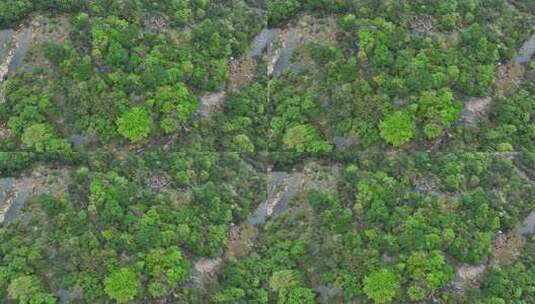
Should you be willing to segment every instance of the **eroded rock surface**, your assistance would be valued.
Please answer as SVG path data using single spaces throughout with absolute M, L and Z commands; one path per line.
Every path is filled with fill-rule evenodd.
M 0 39 L 1 40 L 0 49 L 0 84 L 8 74 L 12 73 L 22 66 L 23 60 L 28 50 L 31 37 L 31 32 L 29 28 L 25 28 L 15 31 L 10 29 L 2 31 Z
M 304 173 L 289 173 L 280 171 L 282 172 L 271 172 L 268 176 L 268 199 L 259 205 L 249 220 L 248 223 L 254 226 L 262 225 L 266 222 L 268 218 L 275 214 L 279 214 L 287 209 L 288 203 L 295 195 L 302 185 L 304 177 Z
M 248 57 L 255 58 L 260 56 L 266 51 L 269 44 L 278 37 L 280 33 L 280 29 L 276 28 L 271 29 L 265 29 L 260 32 L 253 40 L 247 54 Z
M 526 235 L 535 233 L 535 211 L 532 211 L 529 215 L 524 221 L 520 228 L 519 229 L 519 233 L 523 235 Z
M 456 268 L 455 274 L 455 278 L 453 282 L 453 288 L 458 291 L 464 291 L 469 284 L 474 284 L 484 272 L 487 268 L 487 264 L 472 265 L 464 264 Z
M 487 96 L 480 98 L 475 98 L 468 100 L 465 104 L 465 106 L 461 116 L 461 120 L 465 123 L 470 124 L 475 124 L 478 122 L 478 118 L 486 115 L 488 111 L 493 100 L 492 96 Z
M 223 261 L 221 257 L 219 257 L 212 259 L 202 258 L 195 262 L 193 267 L 192 274 L 190 278 L 194 283 L 202 283 L 208 275 L 209 277 L 216 272 L 221 266 Z
M 209 93 L 202 96 L 201 95 L 200 102 L 200 107 L 199 111 L 201 115 L 201 116 L 206 117 L 210 116 L 210 115 L 216 108 L 221 107 L 226 97 L 227 93 L 224 91 L 219 91 L 221 92 Z

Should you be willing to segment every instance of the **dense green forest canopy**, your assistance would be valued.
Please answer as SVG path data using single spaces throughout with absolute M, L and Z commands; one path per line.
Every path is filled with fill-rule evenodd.
M 32 44 L 35 56 L 27 59 L 26 68 L 8 79 L 4 85 L 4 101 L 0 106 L 0 117 L 10 131 L 8 137 L 0 141 L 3 150 L 47 152 L 68 151 L 68 138 L 73 135 L 82 135 L 87 143 L 85 148 L 121 145 L 121 138 L 127 142 L 148 145 L 151 139 L 161 144 L 169 135 L 180 133 L 195 119 L 201 94 L 223 89 L 229 76 L 231 59 L 243 56 L 253 35 L 263 28 L 263 9 L 245 1 L 179 1 L 155 2 L 133 1 L 105 1 L 85 2 L 43 1 L 43 4 L 32 4 L 23 12 L 32 10 L 49 12 L 50 8 L 74 12 L 61 18 L 68 18 L 63 39 L 57 41 L 41 37 L 44 42 Z M 221 122 L 231 125 L 233 120 L 240 120 L 239 130 L 226 132 L 235 143 L 226 143 L 234 151 L 234 145 L 255 140 L 249 138 L 239 112 Z M 45 20 L 52 31 L 60 31 L 52 16 Z M 243 92 L 238 92 L 228 99 L 239 99 Z M 1 5 L 7 6 L 9 11 L 11 1 L 3 1 Z M 249 90 L 259 90 L 252 83 Z M 24 0 L 17 7 L 26 7 Z M 236 100 L 237 106 L 244 101 Z
M 520 219 L 514 216 L 533 209 L 533 183 L 526 184 L 511 160 L 483 153 L 430 154 L 414 153 L 393 157 L 382 154 L 362 154 L 357 156 L 339 155 L 309 173 L 322 175 L 310 189 L 297 195 L 287 211 L 266 226 L 256 246 L 243 254 L 243 258 L 226 264 L 220 275 L 219 283 L 212 298 L 245 303 L 261 299 L 272 299 L 278 303 L 310 303 L 308 294 L 318 292 L 323 303 L 347 303 L 364 301 L 368 298 L 377 303 L 421 301 L 434 295 L 443 303 L 507 303 L 512 299 L 521 302 L 530 302 L 533 298 L 533 264 L 524 260 L 501 262 L 492 239 L 495 231 L 514 231 Z M 484 287 L 467 296 L 460 296 L 453 291 L 450 282 L 459 280 L 453 266 L 462 263 L 489 265 L 484 281 Z M 509 275 L 524 268 L 527 272 L 516 280 Z M 517 205 L 500 203 L 502 198 L 512 196 Z M 329 181 L 333 166 L 338 167 L 336 179 Z M 500 281 L 508 286 L 502 289 L 489 286 Z M 522 163 L 531 161 L 522 157 L 515 161 Z M 511 296 L 513 286 L 518 292 Z M 530 259 L 528 250 L 524 258 Z
M 351 0 L 0 0 L 0 303 L 43 304 L 66 303 L 452 303 L 502 304 L 535 302 L 535 6 L 531 0 L 422 0 L 400 1 Z
M 1 229 L 0 296 L 21 302 L 55 303 L 59 290 L 64 290 L 61 301 L 99 303 L 110 297 L 119 303 L 142 302 L 163 299 L 178 303 L 314 303 L 341 303 L 370 300 L 377 303 L 418 301 L 434 297 L 445 303 L 501 303 L 512 298 L 528 303 L 533 299 L 533 279 L 532 238 L 520 235 L 518 230 L 528 213 L 534 209 L 535 186 L 532 181 L 535 156 L 531 153 L 412 153 L 393 155 L 375 153 L 302 155 L 274 154 L 266 160 L 275 171 L 294 169 L 304 173 L 296 183 L 301 185 L 289 200 L 288 205 L 263 227 L 248 224 L 256 206 L 273 195 L 268 185 L 274 177 L 256 160 L 239 153 L 212 153 L 76 154 L 69 158 L 16 153 L 6 156 L 19 161 L 19 167 L 9 167 L 12 162 L 3 162 L 2 172 L 18 172 L 27 166 L 54 176 L 61 167 L 69 172 L 62 180 L 68 190 L 34 197 L 23 208 L 23 215 Z M 226 259 L 208 283 L 195 283 L 202 265 L 198 256 L 215 262 Z M 462 279 L 461 272 L 468 267 L 484 267 L 479 289 Z M 297 185 L 287 184 L 281 191 Z
M 275 151 L 293 147 L 283 139 L 297 127 L 310 129 L 311 138 L 306 145 L 309 151 L 324 149 L 320 143 L 330 142 L 335 137 L 354 138 L 360 148 L 378 147 L 384 149 L 393 146 L 411 150 L 428 148 L 428 143 L 438 140 L 467 118 L 463 110 L 480 99 L 510 94 L 500 85 L 517 81 L 512 71 L 521 46 L 533 34 L 534 24 L 533 14 L 516 9 L 504 1 L 390 1 L 369 1 L 367 6 L 356 5 L 350 1 L 271 1 L 273 13 L 270 20 L 273 26 L 288 21 L 288 38 L 292 30 L 302 31 L 309 27 L 317 26 L 331 32 L 327 37 L 335 38 L 328 41 L 321 37 L 300 43 L 287 73 L 273 81 L 273 128 Z M 303 18 L 303 11 L 315 14 L 317 19 L 311 21 Z M 289 95 L 304 98 L 290 105 L 287 101 Z M 328 20 L 331 11 L 336 17 L 336 24 L 329 26 Z M 533 123 L 533 118 L 529 118 L 521 128 Z M 295 24 L 289 17 L 300 21 Z M 291 37 L 285 43 L 293 43 Z M 532 116 L 532 110 L 527 111 Z
M 34 35 L 25 67 L 5 81 L 0 112 L 5 135 L 0 138 L 2 151 L 67 152 L 73 136 L 79 138 L 84 150 L 100 147 L 112 147 L 124 150 L 167 146 L 174 150 L 249 152 L 255 151 L 326 152 L 337 148 L 426 150 L 454 134 L 456 139 L 473 137 L 474 128 L 465 128 L 467 120 L 486 119 L 469 111 L 483 103 L 486 111 L 498 103 L 486 102 L 513 95 L 522 79 L 532 80 L 533 67 L 526 63 L 515 63 L 533 48 L 520 48 L 534 34 L 535 18 L 521 1 L 512 5 L 504 0 L 442 1 L 356 1 L 268 1 L 266 6 L 254 1 L 73 1 L 1 2 L 10 18 L 0 18 L 5 26 L 13 26 L 17 20 L 34 31 L 35 23 L 25 25 L 24 20 L 40 14 L 51 16 L 43 21 L 50 32 L 58 32 L 57 37 L 44 33 Z M 266 26 L 281 29 L 281 37 L 262 58 L 251 60 L 248 54 Z M 489 150 L 530 148 L 522 143 L 500 140 L 497 135 L 492 144 L 476 138 L 462 144 L 461 149 Z M 533 122 L 533 108 L 522 109 L 530 116 L 503 127 L 502 133 L 529 129 Z M 204 120 L 202 108 L 223 99 L 223 108 Z M 524 97 L 531 104 L 532 93 Z

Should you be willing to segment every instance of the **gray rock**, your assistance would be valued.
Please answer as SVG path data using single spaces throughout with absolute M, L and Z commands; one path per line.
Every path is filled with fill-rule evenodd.
M 17 47 L 14 51 L 14 56 L 9 66 L 9 73 L 13 73 L 17 71 L 23 65 L 26 54 L 30 46 L 31 38 L 32 36 L 30 28 L 26 28 L 21 31 L 17 38 Z
M 345 149 L 354 146 L 358 144 L 358 138 L 354 136 L 345 137 L 343 136 L 334 136 L 331 141 L 334 146 L 335 144 L 336 149 Z
M 288 209 L 289 202 L 298 192 L 303 177 L 303 173 L 293 173 L 289 174 L 285 172 L 272 172 L 270 175 L 270 181 L 268 187 L 268 198 L 259 205 L 248 221 L 248 223 L 254 226 L 263 225 L 270 217 L 279 215 Z
M 8 54 L 9 50 L 8 46 L 11 40 L 12 42 L 12 38 L 14 33 L 15 32 L 11 29 L 0 30 L 0 62 L 4 62 Z
M 13 203 L 7 211 L 5 215 L 5 222 L 8 223 L 15 219 L 19 214 L 24 204 L 28 198 L 30 194 L 31 190 L 31 186 L 28 180 L 24 180 L 19 186 L 17 190 L 16 196 Z
M 297 29 L 292 29 L 288 33 L 287 39 L 284 42 L 282 47 L 280 50 L 279 56 L 273 67 L 273 75 L 277 77 L 281 75 L 283 71 L 290 67 L 290 61 L 299 43 L 300 38 L 299 37 L 299 33 Z
M 525 42 L 519 51 L 518 55 L 515 57 L 514 61 L 519 64 L 529 63 L 532 57 L 535 53 L 535 33 L 529 40 Z
M 522 225 L 519 229 L 519 233 L 526 235 L 530 234 L 535 233 L 535 211 L 532 211 L 524 221 Z
M 80 148 L 83 144 L 85 139 L 83 135 L 79 134 L 74 134 L 69 137 L 69 141 L 74 148 L 76 149 Z
M 256 58 L 262 55 L 262 53 L 266 50 L 268 45 L 279 36 L 281 29 L 275 28 L 273 29 L 265 29 L 260 32 L 254 39 L 248 51 L 247 56 L 251 58 Z

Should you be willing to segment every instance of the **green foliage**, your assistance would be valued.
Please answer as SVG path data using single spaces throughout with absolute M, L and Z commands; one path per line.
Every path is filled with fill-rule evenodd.
M 301 5 L 300 1 L 294 0 L 267 0 L 268 24 L 275 24 L 282 21 L 286 20 L 294 14 L 300 9 Z
M 4 26 L 11 23 L 18 21 L 25 17 L 30 13 L 36 10 L 56 10 L 66 12 L 77 10 L 83 5 L 83 1 L 79 0 L 39 0 L 35 1 L 21 0 L 9 1 L 11 0 L 2 0 L 0 3 L 0 25 Z
M 111 273 L 110 275 L 105 278 L 104 284 L 105 288 L 104 289 L 107 295 L 119 303 L 126 303 L 134 299 L 139 292 L 139 284 L 140 284 L 138 276 L 134 271 L 126 268 L 121 268 L 121 269 Z
M 387 303 L 391 302 L 398 292 L 399 286 L 399 281 L 395 274 L 389 270 L 384 269 L 371 273 L 364 281 L 364 287 L 363 289 L 367 296 L 371 299 L 376 303 Z
M 279 291 L 278 298 L 278 303 L 291 304 L 299 304 L 314 303 L 316 296 L 315 291 L 309 288 L 297 287 L 295 288 L 286 288 Z
M 13 28 L 27 16 L 37 14 L 44 31 L 34 31 L 23 68 L 7 74 L 0 90 L 0 191 L 7 189 L 7 202 L 28 196 L 18 216 L 0 227 L 0 303 L 56 303 L 58 294 L 67 295 L 67 302 L 85 303 L 177 301 L 187 303 L 389 303 L 425 302 L 433 299 L 449 303 L 533 303 L 533 250 L 530 239 L 515 251 L 524 253 L 505 263 L 498 256 L 482 275 L 478 287 L 460 296 L 449 291 L 454 265 L 482 263 L 490 258 L 496 232 L 512 233 L 533 207 L 533 149 L 534 64 L 510 65 L 521 44 L 528 39 L 535 22 L 532 8 L 525 0 L 363 1 L 340 0 L 260 1 L 165 0 L 161 1 L 0 0 L 0 25 Z M 249 59 L 247 52 L 253 39 L 267 24 L 282 29 L 282 35 L 267 47 L 283 50 Z M 200 258 L 224 259 L 208 285 L 191 285 L 192 263 Z M 493 97 L 488 115 L 477 115 L 477 126 L 459 118 L 470 97 Z M 255 208 L 266 200 L 281 201 L 265 224 L 250 225 Z M 221 104 L 207 117 L 197 114 L 200 96 L 223 95 Z M 272 67 L 272 55 L 291 56 L 288 70 L 267 75 L 265 66 Z M 74 153 L 67 139 L 84 142 Z M 499 153 L 460 153 L 461 149 Z M 137 144 L 131 145 L 115 140 L 120 136 Z M 25 19 L 21 27 L 38 24 Z M 333 153 L 335 146 L 350 153 Z M 415 153 L 424 149 L 439 153 Z M 376 153 L 386 148 L 393 153 Z
M 212 297 L 213 301 L 217 303 L 224 302 L 228 302 L 237 301 L 244 297 L 245 295 L 245 291 L 239 288 L 229 288 L 217 293 Z
M 284 288 L 289 288 L 294 287 L 300 284 L 300 280 L 298 271 L 293 270 L 279 270 L 281 271 L 274 272 L 271 277 L 269 281 L 269 285 L 272 290 L 278 291 Z
M 534 274 L 533 269 L 534 265 L 533 254 L 535 248 L 532 242 L 528 242 L 522 248 L 522 254 L 514 261 L 503 261 L 486 271 L 482 276 L 481 280 L 482 284 L 480 289 L 476 290 L 468 297 L 467 301 L 482 303 L 507 303 L 511 302 L 526 303 L 533 302 L 534 298 L 533 290 L 534 286 Z
M 149 291 L 153 297 L 160 297 L 169 293 L 175 285 L 185 279 L 189 273 L 191 267 L 180 251 L 177 247 L 171 247 L 166 250 L 160 249 L 151 249 L 144 258 L 146 271 L 150 277 L 151 282 L 149 287 Z
M 51 125 L 46 124 L 34 124 L 26 128 L 23 133 L 21 137 L 22 142 L 27 146 L 33 149 L 37 152 L 47 152 L 66 151 L 70 151 L 71 148 L 69 143 L 66 140 L 57 138 Z
M 315 131 L 311 126 L 307 125 L 297 125 L 287 130 L 284 136 L 283 141 L 286 146 L 295 151 L 300 152 L 327 152 L 332 150 L 332 146 L 327 142 L 321 141 Z
M 378 44 L 375 48 L 371 61 L 374 66 L 378 68 L 391 66 L 394 60 L 394 58 L 391 52 L 386 45 L 382 44 Z
M 0 152 L 0 172 L 6 174 L 10 174 L 15 171 L 22 169 L 31 164 L 35 157 L 35 155 L 31 153 L 27 152 Z
M 119 134 L 131 141 L 136 142 L 141 140 L 147 137 L 151 131 L 152 125 L 152 120 L 149 112 L 144 109 L 140 107 L 133 107 L 122 114 L 116 121 L 118 129 Z
M 53 304 L 57 302 L 53 294 L 41 292 L 41 288 L 39 280 L 33 276 L 22 276 L 12 280 L 8 287 L 8 296 L 12 299 L 16 300 L 20 303 L 30 303 L 49 304 Z
M 344 30 L 348 31 L 353 29 L 357 22 L 357 19 L 355 15 L 353 14 L 348 14 L 344 16 L 341 21 L 341 25 Z
M 533 256 L 534 248 L 533 243 L 528 241 L 524 246 L 522 254 L 518 260 L 508 264 L 500 265 L 489 270 L 482 278 L 482 287 L 478 295 L 484 299 L 506 302 L 511 301 L 524 302 L 529 303 L 535 299 L 533 292 L 534 288 L 534 274 L 533 270 L 535 266 Z
M 145 3 L 132 1 L 118 2 L 97 1 L 92 4 L 77 0 L 67 1 L 44 0 L 28 3 L 18 0 L 22 15 L 35 10 L 57 10 L 75 12 L 70 25 L 62 25 L 60 42 L 50 41 L 47 33 L 43 33 L 43 45 L 38 43 L 24 70 L 10 78 L 6 97 L 7 103 L 0 105 L 0 117 L 8 121 L 12 136 L 0 142 L 3 150 L 23 150 L 27 148 L 20 145 L 20 136 L 27 126 L 37 123 L 49 123 L 63 135 L 82 135 L 92 143 L 83 147 L 93 149 L 102 148 L 119 134 L 116 127 L 117 120 L 127 109 L 143 105 L 155 123 L 149 135 L 166 135 L 175 133 L 189 122 L 198 107 L 197 97 L 209 91 L 222 88 L 227 79 L 231 57 L 239 58 L 246 50 L 252 38 L 265 24 L 256 21 L 263 16 L 261 10 L 248 1 L 239 1 L 232 5 L 214 4 L 207 0 L 185 1 L 168 1 Z M 187 26 L 192 29 L 177 36 L 174 28 Z M 232 138 L 239 133 L 217 143 L 232 148 Z M 45 24 L 52 29 L 56 24 L 55 18 L 51 17 Z M 135 142 L 146 135 L 130 134 Z M 13 2 L 0 2 L 9 11 Z M 162 136 L 157 138 L 157 142 L 169 140 Z M 209 139 L 220 138 L 212 132 Z M 20 18 L 10 13 L 9 18 Z
M 234 143 L 236 148 L 232 150 L 234 151 L 245 152 L 254 152 L 254 145 L 246 134 L 239 134 L 234 137 Z
M 177 130 L 179 126 L 185 122 L 198 107 L 197 99 L 189 93 L 187 87 L 183 84 L 179 83 L 173 87 L 165 86 L 167 87 L 159 87 L 153 95 L 151 99 L 147 101 L 152 107 L 160 113 L 160 126 L 164 131 L 164 133 L 171 133 Z
M 396 111 L 385 118 L 380 124 L 381 136 L 385 141 L 395 146 L 400 146 L 410 141 L 413 136 L 414 123 L 412 117 L 409 113 L 400 111 Z
M 2 150 L 23 150 L 28 148 L 20 145 L 24 129 L 34 124 L 49 123 L 62 137 L 80 133 L 93 141 L 85 147 L 101 148 L 118 135 L 116 121 L 127 109 L 143 105 L 155 123 L 146 137 L 154 139 L 143 143 L 170 143 L 173 148 L 183 149 L 188 146 L 196 150 L 255 151 L 285 151 L 285 141 L 293 133 L 305 134 L 312 142 L 303 149 L 289 149 L 295 151 L 329 151 L 333 137 L 345 139 L 340 149 L 356 146 L 360 149 L 374 146 L 382 137 L 399 147 L 411 141 L 436 140 L 450 130 L 468 96 L 488 96 L 496 78 L 496 63 L 511 60 L 521 43 L 527 39 L 535 19 L 529 13 L 519 14 L 502 0 L 489 2 L 452 0 L 439 3 L 423 0 L 409 3 L 364 1 L 358 5 L 346 0 L 269 1 L 263 6 L 250 1 L 239 1 L 230 5 L 208 1 L 167 1 L 151 2 L 119 1 L 87 3 L 77 0 L 45 0 L 30 2 L 21 0 L 0 2 L 5 13 L 4 25 L 35 11 L 54 10 L 74 13 L 64 41 L 44 43 L 35 50 L 36 55 L 26 71 L 8 79 L 5 104 L 0 105 L 0 116 L 7 121 L 12 136 L 1 141 Z M 238 88 L 226 99 L 223 113 L 204 121 L 196 120 L 197 97 L 224 87 L 236 62 L 240 62 L 252 39 L 266 24 L 257 21 L 267 16 L 269 24 L 274 26 L 304 12 L 315 17 L 309 20 L 336 39 L 329 42 L 304 39 L 298 43 L 292 66 L 300 69 L 266 80 L 262 61 L 253 72 L 254 83 Z M 516 151 L 520 144 L 502 139 L 514 133 L 530 135 L 529 128 L 518 129 L 519 124 L 508 123 L 486 134 L 476 134 L 479 140 L 486 141 L 485 148 L 496 150 L 501 143 L 510 143 Z M 411 113 L 414 127 L 411 135 L 386 135 L 384 120 L 398 111 Z M 166 135 L 176 136 L 179 131 L 188 130 L 180 141 L 170 140 Z M 50 61 L 52 69 L 44 69 L 41 54 Z M 332 18 L 339 26 L 321 21 L 322 17 Z M 475 130 L 463 130 L 463 136 L 469 139 Z M 525 2 L 515 1 L 518 8 L 526 9 Z M 179 27 L 188 27 L 188 31 L 175 31 Z M 268 106 L 266 90 L 269 86 L 270 98 Z M 431 25 L 431 33 L 424 30 Z
M 510 98 L 504 98 L 496 102 L 496 106 L 491 110 L 490 121 L 491 125 L 483 131 L 485 140 L 492 146 L 500 150 L 500 146 L 505 142 L 512 146 L 513 149 L 518 149 L 521 147 L 534 147 L 535 126 L 532 122 L 535 111 L 533 90 L 530 87 L 531 91 L 521 90 L 517 92 Z M 510 148 L 501 147 L 508 151 Z
M 409 299 L 413 301 L 417 301 L 425 299 L 434 294 L 437 289 L 447 284 L 451 279 L 453 275 L 453 270 L 451 266 L 447 265 L 443 255 L 440 251 L 434 251 L 428 254 L 421 252 L 415 252 L 407 259 L 406 266 L 406 276 L 411 282 L 409 286 L 408 293 Z
M 271 219 L 259 235 L 243 229 L 243 238 L 256 237 L 258 242 L 246 252 L 241 252 L 239 239 L 228 254 L 239 254 L 236 260 L 225 260 L 214 289 L 199 289 L 192 295 L 185 288 L 178 291 L 183 298 L 195 304 L 203 298 L 216 302 L 235 302 L 266 301 L 271 298 L 283 303 L 308 303 L 316 301 L 315 287 L 330 288 L 328 301 L 336 303 L 355 301 L 421 301 L 441 295 L 453 276 L 453 262 L 478 263 L 490 254 L 493 232 L 515 228 L 522 217 L 530 211 L 533 188 L 523 182 L 511 162 L 500 157 L 482 153 L 433 154 L 415 153 L 393 157 L 375 153 L 367 155 L 361 153 L 350 156 L 339 156 L 335 166 L 344 166 L 344 170 L 333 170 L 334 163 L 324 158 L 304 164 L 306 172 L 311 172 L 288 202 L 293 211 Z M 44 268 L 55 267 L 50 279 L 59 281 L 66 290 L 79 290 L 82 299 L 98 303 L 109 299 L 144 298 L 162 299 L 191 275 L 191 260 L 201 256 L 217 256 L 226 245 L 230 224 L 244 222 L 257 204 L 265 199 L 265 180 L 253 173 L 237 153 L 148 153 L 140 155 L 126 154 L 119 157 L 93 155 L 88 163 L 75 165 L 67 197 L 43 196 L 30 201 L 26 207 L 28 222 L 17 221 L 0 230 L 0 293 L 7 295 L 10 284 L 17 278 L 31 273 L 39 296 L 54 292 L 54 287 L 37 284 Z M 492 286 L 496 280 L 507 287 L 492 294 L 488 291 L 488 298 L 529 297 L 529 278 L 514 273 L 530 271 L 519 266 L 511 275 L 496 274 L 483 286 Z M 113 278 L 121 278 L 125 269 L 136 276 L 119 284 Z M 277 169 L 291 162 L 280 157 Z M 44 244 L 34 243 L 36 239 L 52 240 Z M 522 286 L 522 293 L 515 291 L 515 286 Z M 499 204 L 505 196 L 509 204 Z
M 15 21 L 17 21 L 32 11 L 33 7 L 32 6 L 32 2 L 27 0 L 20 0 L 12 1 L 8 0 L 4 0 L 0 2 L 0 25 L 5 25 Z
M 310 123 L 325 140 L 331 140 L 333 136 L 349 138 L 339 149 L 346 149 L 355 146 L 361 149 L 374 148 L 381 136 L 381 125 L 387 116 L 398 111 L 411 113 L 414 127 L 412 136 L 396 138 L 399 146 L 414 140 L 422 143 L 427 140 L 434 140 L 446 134 L 458 119 L 462 110 L 462 104 L 471 96 L 488 96 L 495 82 L 498 63 L 512 60 L 515 51 L 529 36 L 526 25 L 535 21 L 531 16 L 520 16 L 501 0 L 483 5 L 477 1 L 454 1 L 441 2 L 413 1 L 407 5 L 396 2 L 359 3 L 357 10 L 351 1 L 307 1 L 300 10 L 308 10 L 320 16 L 334 12 L 340 27 L 333 27 L 319 17 L 315 20 L 305 19 L 326 32 L 335 32 L 336 39 L 332 41 L 316 41 L 300 46 L 291 60 L 291 72 L 284 73 L 269 86 L 275 109 L 273 120 L 274 131 L 284 122 L 297 124 Z M 306 96 L 314 103 L 297 115 L 293 105 L 282 106 L 283 101 L 292 100 L 294 96 Z M 274 140 L 282 141 L 275 131 Z
M 269 222 L 259 236 L 256 244 L 246 256 L 227 264 L 221 273 L 219 287 L 214 293 L 217 297 L 236 295 L 240 302 L 254 301 L 267 293 L 283 302 L 291 291 L 301 287 L 329 289 L 326 301 L 336 303 L 373 301 L 390 302 L 424 301 L 432 297 L 440 298 L 453 278 L 453 266 L 457 263 L 479 263 L 490 254 L 493 234 L 506 227 L 516 227 L 518 223 L 505 224 L 505 215 L 522 214 L 521 218 L 529 212 L 530 199 L 533 189 L 521 181 L 510 164 L 499 157 L 483 153 L 466 153 L 446 154 L 412 153 L 393 157 L 376 153 L 338 156 L 335 163 L 346 167 L 340 174 L 333 174 L 333 162 L 322 157 L 317 159 L 303 158 L 304 172 L 313 172 L 318 181 L 304 181 L 301 190 L 290 201 L 291 210 Z M 515 196 L 505 211 L 499 201 L 511 195 Z M 456 189 L 445 185 L 450 176 L 454 176 Z M 281 156 L 278 167 L 290 161 Z
M 0 231 L 0 299 L 6 299 L 8 286 L 14 279 L 32 273 L 32 283 L 40 288 L 36 294 L 55 293 L 55 286 L 37 284 L 43 277 L 44 269 L 54 268 L 47 280 L 58 281 L 66 291 L 76 290 L 82 300 L 98 303 L 108 301 L 108 297 L 124 302 L 134 298 L 150 297 L 160 299 L 167 296 L 191 275 L 191 259 L 218 254 L 226 244 L 230 223 L 242 221 L 264 197 L 265 190 L 263 179 L 235 154 L 203 153 L 150 153 L 139 156 L 128 154 L 108 154 L 92 155 L 88 161 L 71 168 L 74 178 L 57 182 L 69 182 L 69 193 L 60 190 L 29 200 L 24 209 L 31 212 L 28 222 L 16 221 Z M 147 187 L 148 183 L 169 189 L 187 188 L 190 195 L 157 193 L 156 186 Z M 53 240 L 41 245 L 33 242 L 37 239 Z M 55 176 L 57 171 L 50 169 L 50 176 Z M 107 170 L 113 167 L 117 172 Z M 128 255 L 128 262 L 122 259 Z
M 532 291 L 534 287 L 533 282 L 533 265 L 526 267 L 521 261 L 510 266 L 506 266 L 501 269 L 494 269 L 485 277 L 483 289 L 485 294 L 490 297 L 497 299 L 501 299 L 504 301 L 524 301 L 528 302 L 533 299 Z
M 430 92 L 423 92 L 422 96 L 417 100 L 419 116 L 422 119 L 430 122 L 424 126 L 424 132 L 429 139 L 434 139 L 443 133 L 444 127 L 448 127 L 453 122 L 458 119 L 461 111 L 460 105 L 454 101 L 453 93 L 449 89 L 445 88 L 437 92 L 432 91 Z

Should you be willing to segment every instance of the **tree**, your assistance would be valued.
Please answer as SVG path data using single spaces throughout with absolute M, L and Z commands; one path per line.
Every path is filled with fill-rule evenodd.
M 302 125 L 298 125 L 287 130 L 283 137 L 283 141 L 285 145 L 292 149 L 294 149 L 298 152 L 313 152 L 332 151 L 332 146 L 327 142 L 320 140 L 316 131 L 312 126 L 307 124 Z
M 115 300 L 119 303 L 125 303 L 129 301 L 133 300 L 139 291 L 139 278 L 137 274 L 132 270 L 127 268 L 122 268 L 112 273 L 105 279 L 104 283 L 105 287 L 104 289 L 107 295 L 111 298 Z
M 355 15 L 353 14 L 348 14 L 344 16 L 341 21 L 341 27 L 342 27 L 344 31 L 350 31 L 354 28 L 357 23 L 357 19 Z
M 302 287 L 296 287 L 294 288 L 284 288 L 279 291 L 278 296 L 278 303 L 285 304 L 302 304 L 315 303 L 316 294 L 313 289 Z
M 267 10 L 269 13 L 269 24 L 277 23 L 282 21 L 294 14 L 298 11 L 301 5 L 299 1 L 293 0 L 271 0 L 266 2 L 268 6 Z
M 187 87 L 184 83 L 179 83 L 174 86 L 165 86 L 159 87 L 148 102 L 150 104 L 154 106 L 157 111 L 161 114 L 160 119 L 160 126 L 164 131 L 166 133 L 170 133 L 174 131 L 196 111 L 198 107 L 198 102 L 196 97 L 189 92 Z
M 149 294 L 154 298 L 160 298 L 166 295 L 168 291 L 168 289 L 167 285 L 160 282 L 151 282 L 150 284 L 149 282 L 148 290 Z
M 5 25 L 8 23 L 15 21 L 23 17 L 27 14 L 32 11 L 32 1 L 26 0 L 2 0 L 0 3 L 0 24 Z
M 237 152 L 254 152 L 255 147 L 247 135 L 243 134 L 239 134 L 234 137 L 233 142 Z
M 453 274 L 453 268 L 446 263 L 442 252 L 437 250 L 430 253 L 419 252 L 415 252 L 407 259 L 406 266 L 406 278 L 410 279 L 411 283 L 408 291 L 409 297 L 412 301 L 419 301 L 434 293 L 437 289 L 443 286 L 449 282 Z
M 271 289 L 277 291 L 283 288 L 287 288 L 296 286 L 300 284 L 301 280 L 300 276 L 298 272 L 294 270 L 281 270 L 273 273 L 269 281 L 269 285 Z
M 30 148 L 34 149 L 38 152 L 50 152 L 65 151 L 69 151 L 71 148 L 70 144 L 64 139 L 57 138 L 54 131 L 53 127 L 49 124 L 45 123 L 40 123 L 38 124 L 34 124 L 25 129 L 24 133 L 22 134 L 21 139 L 24 144 Z
M 466 94 L 472 96 L 483 96 L 489 93 L 491 87 L 495 80 L 494 65 L 482 65 L 468 66 L 463 69 L 460 74 L 458 84 L 461 90 Z
M 150 133 L 152 124 L 152 120 L 148 111 L 140 107 L 133 107 L 122 114 L 122 116 L 118 118 L 116 122 L 118 127 L 118 132 L 124 137 L 133 142 L 139 141 L 147 137 Z
M 8 294 L 10 298 L 22 301 L 28 296 L 26 295 L 32 294 L 39 291 L 39 283 L 35 277 L 29 276 L 22 276 L 16 278 L 12 280 L 8 287 Z
M 387 303 L 391 301 L 397 295 L 399 287 L 399 280 L 395 274 L 391 271 L 387 269 L 383 269 L 372 273 L 364 279 L 364 287 L 363 289 L 367 296 L 371 299 L 376 303 Z
M 410 141 L 413 136 L 414 122 L 412 116 L 407 112 L 401 111 L 397 111 L 392 114 L 388 116 L 381 122 L 380 127 L 380 133 L 382 138 L 389 143 L 397 147 L 402 145 Z
M 385 45 L 381 43 L 376 46 L 373 57 L 372 58 L 372 63 L 375 67 L 379 68 L 384 67 L 389 67 L 393 64 L 394 58 L 393 54 L 391 52 L 386 45 Z
M 17 300 L 21 303 L 40 304 L 53 304 L 57 302 L 53 294 L 41 292 L 41 285 L 37 277 L 31 276 L 22 276 L 12 280 L 8 287 L 8 294 L 10 298 Z
M 278 293 L 278 303 L 298 304 L 313 303 L 316 296 L 315 292 L 309 288 L 301 287 L 303 281 L 299 272 L 295 270 L 285 269 L 286 270 L 275 271 L 269 279 L 269 284 L 270 288 Z
M 448 88 L 443 88 L 437 92 L 435 91 L 424 91 L 417 101 L 419 117 L 420 115 L 427 123 L 424 127 L 424 134 L 430 139 L 436 138 L 443 133 L 443 128 L 448 126 L 459 117 L 461 111 L 461 107 L 459 103 L 455 101 L 452 91 Z
M 150 275 L 159 281 L 165 281 L 169 287 L 173 286 L 183 280 L 190 271 L 190 265 L 188 261 L 184 259 L 180 250 L 176 247 L 173 247 L 166 250 L 162 249 L 151 249 L 145 258 L 146 268 Z
M 496 268 L 491 270 L 483 279 L 483 284 L 482 288 L 485 295 L 495 298 L 503 299 L 505 303 L 532 303 L 535 299 L 535 295 L 533 291 L 535 287 L 535 267 L 532 262 L 526 265 L 521 262 L 515 262 L 515 264 Z M 530 254 L 527 248 L 523 255 L 527 256 Z
M 42 123 L 40 124 L 34 124 L 26 128 L 23 133 L 21 139 L 24 144 L 31 148 L 35 148 L 39 152 L 45 151 L 45 143 L 54 137 L 53 132 L 52 126 L 48 124 Z
M 212 298 L 214 302 L 223 302 L 227 303 L 236 302 L 245 296 L 245 292 L 243 289 L 231 287 L 232 288 L 227 288 L 215 294 Z

